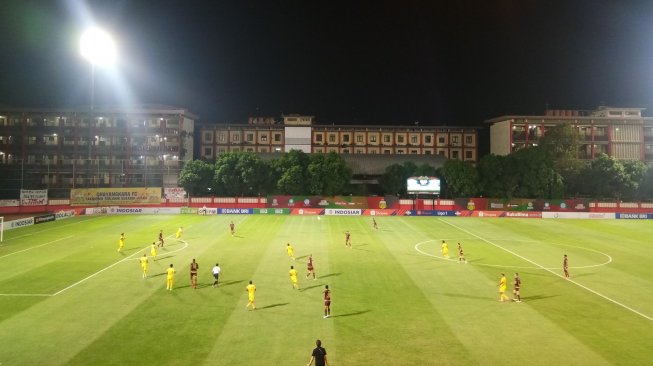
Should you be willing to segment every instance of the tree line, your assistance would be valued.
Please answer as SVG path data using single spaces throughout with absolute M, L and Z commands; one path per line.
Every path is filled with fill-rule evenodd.
M 585 197 L 600 199 L 635 200 L 653 200 L 653 169 L 640 161 L 621 161 L 603 154 L 590 161 L 578 159 L 582 137 L 574 127 L 567 125 L 560 125 L 547 130 L 536 146 L 521 149 L 506 156 L 486 155 L 476 165 L 458 160 L 448 160 L 438 169 L 427 164 L 419 165 L 410 162 L 388 165 L 379 180 L 378 191 L 372 193 L 406 196 L 406 178 L 413 176 L 436 176 L 441 179 L 442 189 L 441 196 L 446 198 L 483 196 L 490 198 L 562 198 Z M 308 154 L 298 150 L 293 150 L 273 160 L 263 161 L 256 153 L 234 152 L 221 154 L 214 163 L 198 160 L 187 163 L 181 173 L 179 184 L 192 196 L 216 195 L 233 196 L 250 196 L 274 194 L 334 196 L 353 191 L 350 182 L 353 172 L 338 153 Z
M 232 152 L 221 154 L 214 163 L 198 160 L 188 162 L 184 167 L 180 175 L 179 185 L 191 196 L 204 196 L 208 195 L 227 196 L 252 196 L 272 194 L 311 195 L 333 196 L 342 194 L 351 180 L 352 172 L 343 159 L 337 153 L 319 154 L 307 154 L 298 150 L 292 150 L 278 158 L 268 161 L 263 161 L 257 154 L 249 152 Z

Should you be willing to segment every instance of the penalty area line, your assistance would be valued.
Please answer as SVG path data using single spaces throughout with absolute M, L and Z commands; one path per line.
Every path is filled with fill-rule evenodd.
M 636 314 L 653 322 L 653 318 L 634 309 L 613 299 L 594 290 L 571 279 L 567 279 L 563 276 L 521 255 L 493 242 L 451 223 L 439 218 L 438 220 L 459 230 L 475 237 L 483 241 L 509 253 L 538 267 L 556 276 L 574 284 L 596 295 Z
M 0 256 L 0 259 L 16 254 L 20 253 L 37 248 L 47 245 L 51 244 L 64 240 L 72 238 L 74 236 L 70 235 L 72 236 L 69 236 L 52 241 L 42 244 L 28 248 L 14 252 L 6 254 L 7 255 Z

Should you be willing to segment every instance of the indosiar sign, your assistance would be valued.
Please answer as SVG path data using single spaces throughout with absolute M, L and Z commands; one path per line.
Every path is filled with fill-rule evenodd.
M 357 216 L 362 214 L 362 210 L 360 209 L 325 209 L 325 215 L 330 215 L 351 216 Z

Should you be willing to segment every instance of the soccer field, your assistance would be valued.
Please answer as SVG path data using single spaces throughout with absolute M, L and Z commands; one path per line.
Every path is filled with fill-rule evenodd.
M 6 232 L 0 252 L 0 365 L 307 365 L 315 340 L 321 338 L 331 365 L 653 365 L 653 245 L 653 226 L 648 221 L 439 218 L 431 217 L 377 217 L 378 230 L 373 229 L 370 217 L 304 216 L 149 216 L 79 217 Z M 502 271 L 507 275 L 511 299 L 514 273 L 520 273 L 522 303 L 499 302 L 498 285 Z M 167 241 L 154 262 L 150 257 L 149 278 L 142 279 L 139 258 L 149 251 L 161 228 Z M 332 291 L 332 316 L 324 320 L 322 292 L 327 283 Z M 257 287 L 255 311 L 246 311 L 247 297 L 245 287 L 251 279 Z M 199 289 L 190 288 L 189 265 L 193 258 L 200 264 Z M 165 291 L 165 270 L 172 262 L 177 271 L 174 291 Z M 318 280 L 305 279 L 307 255 L 313 254 Z M 223 270 L 218 288 L 212 288 L 211 268 L 218 261 Z M 293 289 L 288 273 L 291 265 L 298 269 L 300 290 Z M 569 255 L 571 280 L 562 278 L 562 255 Z M 458 263 L 457 242 L 462 243 L 469 264 Z M 440 241 L 448 242 L 451 259 L 442 258 Z M 127 236 L 123 253 L 117 251 L 120 232 Z M 345 248 L 344 231 L 352 233 L 352 249 Z M 286 243 L 294 246 L 296 262 L 286 255 Z M 173 238 L 178 226 L 185 227 L 180 241 Z M 236 235 L 229 234 L 229 221 L 236 224 Z

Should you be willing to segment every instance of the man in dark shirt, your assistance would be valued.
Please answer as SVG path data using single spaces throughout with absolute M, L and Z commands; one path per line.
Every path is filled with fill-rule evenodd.
M 313 350 L 311 359 L 309 361 L 308 366 L 312 366 L 311 365 L 315 360 L 315 366 L 328 366 L 327 353 L 325 349 L 321 347 L 321 342 L 320 340 L 316 340 L 316 348 Z

